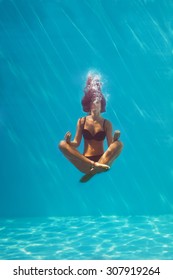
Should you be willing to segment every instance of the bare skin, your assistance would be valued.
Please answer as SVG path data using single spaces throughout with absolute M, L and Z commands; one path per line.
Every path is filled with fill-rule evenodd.
M 98 173 L 108 171 L 113 162 L 118 156 L 121 152 L 123 145 L 118 139 L 120 135 L 120 131 L 115 131 L 113 138 L 112 135 L 112 126 L 110 122 L 106 119 L 105 126 L 106 138 L 107 140 L 108 148 L 104 153 L 103 145 L 103 141 L 89 140 L 84 139 L 84 150 L 83 155 L 76 149 L 81 143 L 84 118 L 83 119 L 79 119 L 77 125 L 76 134 L 73 141 L 71 141 L 71 133 L 67 132 L 65 136 L 65 140 L 61 141 L 59 144 L 60 149 L 64 155 L 77 169 L 86 174 L 81 178 L 81 182 L 85 182 L 89 180 L 93 176 Z M 101 106 L 100 101 L 91 103 L 91 114 L 86 117 L 85 128 L 90 131 L 91 135 L 95 135 L 98 131 L 103 130 L 103 125 L 104 119 L 100 116 Z M 103 154 L 97 163 L 87 158 L 86 156 L 101 155 L 99 154 Z

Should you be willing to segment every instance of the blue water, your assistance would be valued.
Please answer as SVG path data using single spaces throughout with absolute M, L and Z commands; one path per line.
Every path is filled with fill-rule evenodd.
M 141 247 L 145 258 L 169 259 L 173 257 L 171 244 L 173 208 L 173 102 L 172 98 L 173 78 L 173 25 L 172 21 L 173 1 L 139 0 L 106 0 L 0 0 L 0 178 L 0 192 L 1 244 L 0 259 L 30 258 L 77 259 L 80 254 L 82 259 L 111 258 L 143 258 Z M 103 91 L 108 98 L 106 112 L 102 116 L 111 121 L 114 129 L 121 130 L 121 140 L 124 144 L 123 152 L 107 173 L 96 176 L 86 184 L 78 183 L 82 174 L 64 158 L 57 148 L 57 144 L 69 129 L 74 137 L 77 119 L 86 114 L 82 112 L 81 102 L 87 71 L 98 70 L 103 76 Z M 88 228 L 81 237 L 76 235 L 75 230 L 81 229 L 81 222 L 83 228 Z M 55 241 L 62 236 L 66 246 L 62 247 L 60 243 Z M 42 247 L 47 237 L 50 246 Z M 136 216 L 139 222 L 134 230 Z M 148 249 L 151 243 L 153 247 L 153 253 Z M 83 142 L 78 150 L 83 151 Z M 92 241 L 89 247 L 85 244 Z M 96 236 L 94 240 L 90 232 Z M 82 240 L 79 245 L 78 238 Z

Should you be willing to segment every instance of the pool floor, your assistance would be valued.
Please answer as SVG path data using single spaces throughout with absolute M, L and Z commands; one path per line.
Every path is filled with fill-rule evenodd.
M 163 216 L 130 216 L 126 217 L 112 216 L 88 217 L 59 217 L 37 218 L 13 219 L 0 219 L 0 260 L 77 260 L 114 260 L 153 259 L 164 260 L 173 259 L 173 215 L 165 215 Z

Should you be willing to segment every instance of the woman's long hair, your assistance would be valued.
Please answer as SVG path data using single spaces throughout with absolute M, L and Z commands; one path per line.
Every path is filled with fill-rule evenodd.
M 105 112 L 106 111 L 105 106 L 106 108 L 106 101 L 104 96 L 101 90 L 102 85 L 101 80 L 101 78 L 99 74 L 95 74 L 89 73 L 87 76 L 86 85 L 84 89 L 84 96 L 81 103 L 82 103 L 84 113 L 85 112 L 90 112 L 91 102 L 97 101 L 101 101 L 101 112 Z

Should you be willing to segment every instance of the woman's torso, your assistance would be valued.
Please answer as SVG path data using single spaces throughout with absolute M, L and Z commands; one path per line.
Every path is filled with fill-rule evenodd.
M 88 117 L 81 118 L 82 132 L 82 134 L 84 138 L 84 153 L 82 153 L 86 156 L 89 156 L 100 155 L 104 153 L 103 141 L 104 141 L 106 135 L 105 128 L 105 124 L 106 120 L 101 117 L 96 121 L 93 121 L 92 117 L 90 116 L 86 116 Z

